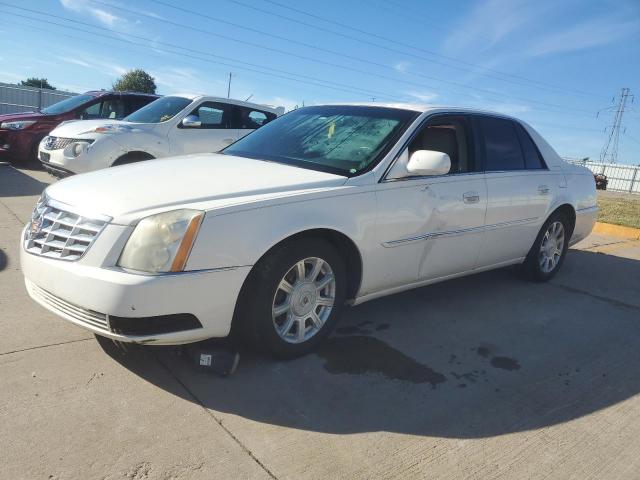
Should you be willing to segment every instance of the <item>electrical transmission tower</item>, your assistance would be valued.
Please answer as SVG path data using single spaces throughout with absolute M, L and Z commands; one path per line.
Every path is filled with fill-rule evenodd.
M 610 129 L 609 135 L 600 155 L 600 161 L 603 163 L 609 161 L 609 163 L 617 163 L 619 141 L 621 130 L 624 134 L 624 129 L 622 123 L 623 116 L 628 100 L 633 104 L 634 96 L 629 88 L 622 88 L 618 103 L 600 111 L 611 111 L 615 110 L 613 124 Z

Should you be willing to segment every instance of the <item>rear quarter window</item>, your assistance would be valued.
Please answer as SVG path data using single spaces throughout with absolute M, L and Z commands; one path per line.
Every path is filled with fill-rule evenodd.
M 537 169 L 545 169 L 546 167 L 541 155 L 530 136 L 520 124 L 516 123 L 515 126 L 518 136 L 520 142 L 522 147 L 526 168 L 534 170 Z

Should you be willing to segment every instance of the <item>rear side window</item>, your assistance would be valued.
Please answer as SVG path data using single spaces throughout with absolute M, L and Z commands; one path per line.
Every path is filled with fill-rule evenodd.
M 485 171 L 525 170 L 525 163 L 517 132 L 512 121 L 490 117 L 480 117 L 479 122 L 481 126 L 484 139 L 485 149 Z
M 519 123 L 515 123 L 515 127 L 522 147 L 525 161 L 525 165 L 527 169 L 545 169 L 546 167 L 540 154 L 529 135 Z
M 239 121 L 239 129 L 257 129 L 277 117 L 275 114 L 258 110 L 254 110 L 246 107 L 239 107 L 240 116 Z
M 125 103 L 125 108 L 128 115 L 136 111 L 155 100 L 155 97 L 148 97 L 142 96 L 138 97 L 133 95 L 123 96 Z

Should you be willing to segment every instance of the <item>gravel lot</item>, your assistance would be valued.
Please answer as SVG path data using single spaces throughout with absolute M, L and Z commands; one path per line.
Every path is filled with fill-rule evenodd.
M 494 271 L 407 292 L 349 309 L 337 331 L 319 352 L 292 362 L 278 362 L 246 352 L 235 375 L 226 379 L 200 372 L 172 348 L 148 347 L 126 354 L 102 348 L 93 336 L 45 311 L 27 298 L 18 261 L 18 236 L 40 192 L 51 180 L 44 172 L 21 170 L 0 163 L 0 479 L 219 479 L 420 478 L 607 479 L 640 477 L 640 358 L 640 242 L 593 235 L 571 251 L 561 273 L 549 284 L 535 284 L 520 280 L 509 270 Z

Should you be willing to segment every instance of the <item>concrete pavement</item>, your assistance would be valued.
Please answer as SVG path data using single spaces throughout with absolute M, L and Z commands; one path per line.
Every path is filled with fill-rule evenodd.
M 19 171 L 0 164 L 0 354 L 0 478 L 53 479 L 277 478 L 282 479 L 349 478 L 595 478 L 636 478 L 640 477 L 640 358 L 637 346 L 640 341 L 640 242 L 593 235 L 571 251 L 560 273 L 547 285 L 522 281 L 509 270 L 489 272 L 399 294 L 348 309 L 338 329 L 318 353 L 290 362 L 279 362 L 249 353 L 243 355 L 237 374 L 225 379 L 200 372 L 172 348 L 142 348 L 125 355 L 40 308 L 27 298 L 17 262 L 19 228 L 26 222 L 39 192 L 49 180 L 42 171 Z

